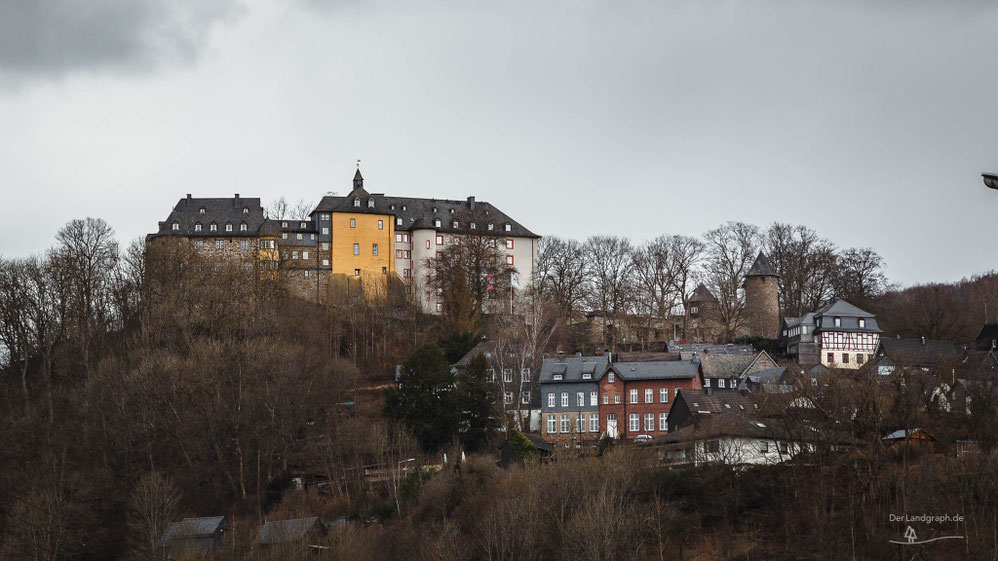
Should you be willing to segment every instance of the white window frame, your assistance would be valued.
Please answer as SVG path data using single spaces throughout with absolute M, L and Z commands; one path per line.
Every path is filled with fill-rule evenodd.
M 561 433 L 568 433 L 570 429 L 570 423 L 568 414 L 561 414 L 560 423 L 561 421 Z
M 585 405 L 585 393 L 583 392 L 577 392 L 577 407 L 584 407 Z
M 561 407 L 568 407 L 569 405 L 569 396 L 568 392 L 562 392 L 561 395 Z
M 629 432 L 640 432 L 640 418 L 639 414 L 635 413 L 630 413 L 628 421 L 629 421 L 628 428 Z
M 547 394 L 548 407 L 551 408 L 555 408 L 556 406 L 556 397 L 555 393 L 551 392 Z
M 596 413 L 592 413 L 590 416 L 590 432 L 596 433 L 599 432 L 599 415 Z
M 668 429 L 668 424 L 667 420 L 668 414 L 662 411 L 659 415 L 659 430 L 665 433 Z
M 556 415 L 548 415 L 547 422 L 547 430 L 548 434 L 557 434 L 557 420 Z
M 646 432 L 653 432 L 655 429 L 655 417 L 654 413 L 646 413 L 644 416 L 644 428 Z
M 653 389 L 649 388 L 646 388 L 644 394 L 645 392 L 645 403 L 652 403 L 654 402 L 653 393 Z
M 660 403 L 668 403 L 668 397 L 669 393 L 667 387 L 662 387 L 659 392 L 660 396 Z
M 590 392 L 590 406 L 598 406 L 598 392 L 594 391 Z
M 629 402 L 630 404 L 634 404 L 638 403 L 638 390 L 636 389 L 630 389 L 629 392 Z

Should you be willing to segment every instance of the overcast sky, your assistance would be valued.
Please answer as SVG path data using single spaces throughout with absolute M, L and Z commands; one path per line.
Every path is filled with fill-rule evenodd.
M 593 233 L 623 234 L 639 241 L 664 233 L 699 234 L 727 220 L 804 223 L 843 247 L 871 245 L 886 258 L 890 279 L 904 283 L 951 280 L 998 267 L 998 192 L 985 189 L 979 172 L 998 168 L 998 6 L 992 2 L 856 1 L 457 2 L 335 1 L 0 0 L 0 255 L 23 256 L 50 247 L 57 229 L 72 217 L 99 216 L 110 222 L 124 242 L 152 231 L 184 194 L 318 200 L 326 192 L 348 193 L 356 159 L 360 159 L 369 190 L 396 195 L 488 200 L 537 233 L 583 238 Z

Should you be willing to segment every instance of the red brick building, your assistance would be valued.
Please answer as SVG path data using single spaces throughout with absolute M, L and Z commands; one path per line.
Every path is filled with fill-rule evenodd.
M 610 436 L 631 439 L 639 435 L 659 436 L 667 433 L 667 416 L 679 389 L 700 389 L 699 362 L 692 361 L 679 361 L 614 362 L 610 364 L 598 381 L 600 422 L 601 432 Z

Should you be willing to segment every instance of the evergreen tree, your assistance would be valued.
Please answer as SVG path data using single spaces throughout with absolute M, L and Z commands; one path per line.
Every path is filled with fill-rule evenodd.
M 457 376 L 457 403 L 460 413 L 459 437 L 463 445 L 470 451 L 477 451 L 482 449 L 495 433 L 498 425 L 495 384 L 487 380 L 488 362 L 482 354 L 478 354 L 472 360 L 465 372 Z
M 427 345 L 413 352 L 402 366 L 398 388 L 389 389 L 385 395 L 384 415 L 387 420 L 404 425 L 419 441 L 424 450 L 433 451 L 450 442 L 458 429 L 459 411 L 455 398 L 454 379 L 450 364 L 440 349 L 434 345 Z

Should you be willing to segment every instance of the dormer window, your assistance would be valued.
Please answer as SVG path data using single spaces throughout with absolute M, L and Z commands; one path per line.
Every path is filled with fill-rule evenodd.
M 397 217 L 396 220 L 396 224 L 400 226 L 403 224 L 403 218 L 401 217 Z
M 213 232 L 217 231 L 217 226 L 215 223 L 211 223 L 209 227 L 209 231 Z
M 368 204 L 367 203 L 368 208 L 374 208 L 375 204 L 375 200 L 372 198 L 367 200 Z
M 453 228 L 457 229 L 458 227 L 459 229 L 459 223 L 458 221 L 454 221 L 452 224 Z
M 837 327 L 841 327 L 841 318 L 839 317 L 835 317 L 834 320 L 834 326 Z
M 288 222 L 284 221 L 282 221 L 281 226 L 285 228 L 288 227 Z
M 470 224 L 470 229 L 475 230 L 476 228 L 476 223 L 472 222 Z
M 241 223 L 240 226 L 240 231 L 242 232 L 246 232 L 248 228 L 247 224 L 245 223 Z
M 407 210 L 407 206 L 405 205 L 402 206 L 402 211 L 406 211 Z
M 454 210 L 452 207 L 450 210 L 449 208 L 449 213 L 452 214 L 454 214 Z
M 179 231 L 179 222 L 176 221 L 172 223 L 172 230 L 175 231 Z
M 248 207 L 243 207 L 242 212 L 245 215 L 249 214 L 249 210 Z
M 435 219 L 434 222 L 434 226 L 438 228 L 442 226 L 441 225 L 442 223 L 440 219 Z
M 232 232 L 232 225 L 231 223 L 227 223 L 225 226 L 225 231 L 228 232 Z
M 195 224 L 195 230 L 196 232 L 200 232 L 202 230 L 202 226 L 200 223 L 196 223 L 198 224 Z
M 487 230 L 492 231 L 494 229 L 494 225 L 491 223 L 489 223 L 487 227 Z
M 360 199 L 354 199 L 353 204 L 354 207 L 360 207 L 361 205 L 361 203 Z
M 199 210 L 199 214 L 204 215 L 206 211 L 205 207 L 200 207 Z
M 303 229 L 307 227 L 307 223 L 305 222 L 301 222 L 299 227 Z
M 860 318 L 859 321 L 859 326 L 860 328 L 864 328 L 866 327 L 865 318 Z
M 511 231 L 511 225 L 507 223 L 506 225 L 505 223 L 505 231 L 507 231 L 507 232 Z

